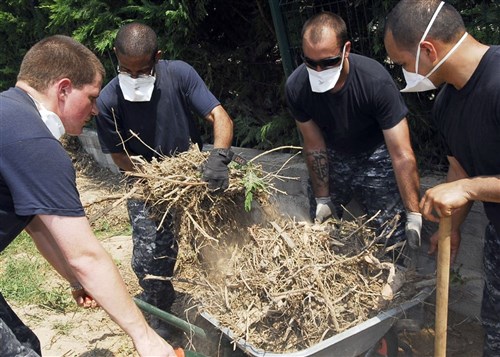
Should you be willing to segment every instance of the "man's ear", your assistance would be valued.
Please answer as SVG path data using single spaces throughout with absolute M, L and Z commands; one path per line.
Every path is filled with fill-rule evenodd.
M 420 50 L 421 56 L 423 55 L 428 57 L 429 61 L 433 63 L 437 61 L 438 57 L 437 55 L 437 51 L 436 47 L 434 43 L 429 41 L 422 41 L 420 44 Z
M 58 81 L 57 86 L 57 94 L 59 99 L 65 100 L 67 96 L 71 93 L 72 89 L 73 89 L 71 80 L 68 78 L 63 78 Z
M 347 41 L 345 44 L 345 57 L 349 57 L 350 51 L 351 51 L 351 47 L 352 45 L 350 41 Z
M 162 51 L 160 50 L 158 50 L 155 55 L 155 63 L 156 63 L 160 60 L 162 55 Z

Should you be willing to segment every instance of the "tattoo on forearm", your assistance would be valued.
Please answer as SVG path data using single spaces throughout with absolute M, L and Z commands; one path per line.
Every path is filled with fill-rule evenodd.
M 313 175 L 317 178 L 319 184 L 328 184 L 328 159 L 326 151 L 322 150 L 317 151 L 311 151 L 306 153 L 306 157 Z

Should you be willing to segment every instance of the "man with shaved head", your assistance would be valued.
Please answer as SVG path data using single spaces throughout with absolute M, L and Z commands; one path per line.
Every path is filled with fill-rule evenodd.
M 446 143 L 449 166 L 447 182 L 428 190 L 420 202 L 421 213 L 429 220 L 438 221 L 438 217 L 452 216 L 451 255 L 453 260 L 459 248 L 460 240 L 460 228 L 474 201 L 482 201 L 489 223 L 485 231 L 483 260 L 485 281 L 483 293 L 481 317 L 486 334 L 483 356 L 500 356 L 500 192 L 500 46 L 489 46 L 482 44 L 468 34 L 459 12 L 450 4 L 437 0 L 403 0 L 396 5 L 387 18 L 384 41 L 388 54 L 393 62 L 402 66 L 407 85 L 403 91 L 418 92 L 440 88 L 433 107 L 433 118 Z M 439 237 L 435 234 L 432 238 L 431 252 L 435 251 Z
M 214 148 L 204 166 L 202 178 L 208 183 L 209 190 L 223 192 L 229 185 L 227 164 L 231 161 L 232 121 L 220 103 L 209 90 L 194 68 L 181 60 L 161 60 L 161 52 L 158 48 L 156 33 L 149 26 L 134 22 L 121 27 L 116 37 L 114 50 L 118 61 L 118 76 L 109 82 L 102 91 L 97 102 L 99 113 L 97 120 L 98 135 L 103 152 L 110 153 L 117 166 L 123 171 L 135 171 L 130 156 L 142 156 L 145 160 L 174 155 L 188 150 L 191 142 L 201 144 L 201 138 L 197 129 L 196 115 L 207 120 L 214 128 Z M 177 255 L 177 243 L 172 230 L 173 218 L 170 213 L 162 223 L 152 216 L 151 207 L 145 202 L 135 199 L 129 199 L 127 205 L 132 228 L 133 249 L 132 266 L 143 290 L 141 299 L 165 311 L 170 311 L 175 295 L 172 283 L 168 280 L 145 279 L 147 275 L 172 277 Z M 149 322 L 165 339 L 170 336 L 169 326 L 157 318 L 150 317 Z
M 354 197 L 369 217 L 373 217 L 377 231 L 389 246 L 407 239 L 411 246 L 416 249 L 420 243 L 421 217 L 418 207 L 419 177 L 415 158 L 411 144 L 406 117 L 408 110 L 390 75 L 378 62 L 363 56 L 351 53 L 351 43 L 348 39 L 346 24 L 338 15 L 328 12 L 323 12 L 313 16 L 303 25 L 302 36 L 303 64 L 298 67 L 286 81 L 286 95 L 289 107 L 303 138 L 303 149 L 309 173 L 312 190 L 310 194 L 311 216 L 320 222 L 333 215 L 340 217 L 343 213 L 342 206 L 347 204 Z M 397 216 L 401 218 L 395 227 L 386 224 Z

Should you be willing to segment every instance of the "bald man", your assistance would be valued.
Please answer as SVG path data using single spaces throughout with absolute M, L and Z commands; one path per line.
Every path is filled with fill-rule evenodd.
M 449 166 L 447 182 L 429 189 L 420 202 L 421 212 L 429 220 L 438 221 L 439 217 L 452 216 L 451 252 L 452 260 L 456 256 L 460 243 L 460 228 L 474 201 L 482 201 L 489 223 L 485 230 L 483 255 L 485 276 L 481 316 L 486 333 L 483 356 L 500 356 L 500 203 L 500 82 L 500 46 L 488 46 L 479 42 L 468 34 L 460 14 L 452 5 L 438 0 L 405 0 L 398 3 L 387 18 L 385 33 L 385 45 L 388 53 L 393 62 L 402 66 L 407 85 L 404 92 L 420 92 L 441 87 L 433 106 L 433 118 L 446 143 Z M 432 238 L 431 253 L 437 248 L 438 237 L 436 233 Z
M 369 217 L 374 217 L 375 227 L 385 243 L 389 245 L 408 240 L 415 249 L 419 246 L 422 219 L 418 208 L 419 190 L 419 178 L 416 161 L 412 147 L 406 117 L 408 110 L 389 73 L 377 62 L 369 58 L 351 53 L 351 43 L 348 39 L 346 25 L 342 18 L 330 12 L 323 12 L 313 16 L 303 26 L 302 35 L 303 63 L 289 77 L 286 84 L 286 95 L 289 107 L 303 138 L 303 149 L 309 173 L 311 186 L 310 194 L 311 216 L 320 222 L 333 215 L 340 217 L 343 212 L 342 205 L 346 205 L 354 197 Z M 395 228 L 385 224 L 397 216 L 401 217 Z
M 164 155 L 168 156 L 188 150 L 191 142 L 201 144 L 201 138 L 197 129 L 197 116 L 212 124 L 214 136 L 214 148 L 204 166 L 203 177 L 211 190 L 223 191 L 229 185 L 227 164 L 231 161 L 232 153 L 230 149 L 233 135 L 233 122 L 219 102 L 209 90 L 194 68 L 181 60 L 161 60 L 161 52 L 158 48 L 156 33 L 149 26 L 135 22 L 123 26 L 118 32 L 114 49 L 118 62 L 118 75 L 104 87 L 97 101 L 99 112 L 97 119 L 98 135 L 103 152 L 110 153 L 117 166 L 123 171 L 135 171 L 130 156 L 141 156 L 147 161 Z M 127 205 L 132 228 L 133 249 L 132 266 L 143 290 L 141 299 L 165 311 L 170 311 L 175 298 L 175 292 L 171 281 L 146 279 L 147 274 L 172 277 L 177 255 L 177 244 L 173 229 L 173 217 L 170 213 L 163 222 L 154 216 L 150 205 L 141 200 L 129 199 Z M 150 317 L 149 322 L 166 339 L 171 334 L 170 327 L 158 318 Z M 131 131 L 138 135 L 132 137 Z

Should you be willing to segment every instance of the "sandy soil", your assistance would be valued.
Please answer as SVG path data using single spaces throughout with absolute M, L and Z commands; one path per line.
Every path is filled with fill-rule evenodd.
M 98 356 L 134 356 L 133 344 L 126 334 L 112 321 L 102 309 L 87 310 L 81 309 L 64 315 L 35 306 L 25 306 L 16 308 L 21 317 L 34 331 L 41 341 L 43 356 L 79 356 L 83 357 Z M 129 282 L 129 289 L 132 293 L 137 288 L 134 288 L 135 277 L 131 271 L 128 264 L 131 252 L 130 236 L 116 236 L 103 241 L 103 245 L 113 257 L 116 262 L 120 262 L 119 267 L 124 279 Z
M 41 341 L 43 356 L 77 356 L 81 357 L 100 356 L 136 356 L 131 341 L 101 309 L 91 310 L 80 310 L 66 315 L 35 306 L 14 307 L 19 315 L 35 332 Z M 87 207 L 88 215 L 94 217 L 96 227 L 112 224 L 120 225 L 128 223 L 125 206 L 122 202 L 110 210 L 110 206 L 117 201 L 116 196 L 124 193 L 119 176 L 97 166 L 85 155 L 79 152 L 75 164 L 78 174 L 78 184 L 83 204 Z M 448 356 L 481 356 L 483 333 L 478 322 L 449 311 Z M 431 297 L 423 310 L 424 317 L 422 327 L 415 332 L 399 331 L 399 339 L 406 349 L 400 348 L 399 356 L 433 356 L 434 330 L 434 307 Z M 141 292 L 130 266 L 130 260 L 132 244 L 130 236 L 115 236 L 102 239 L 103 244 L 115 261 L 132 295 Z M 214 357 L 221 354 L 214 352 L 214 347 L 180 335 L 175 342 Z M 184 304 L 177 301 L 174 312 L 180 317 L 184 317 Z M 109 200 L 101 200 L 108 197 L 116 197 Z

